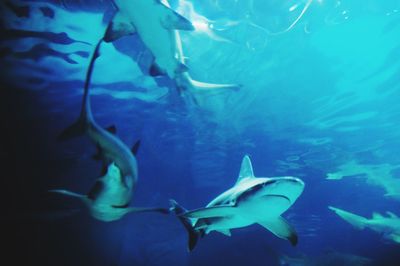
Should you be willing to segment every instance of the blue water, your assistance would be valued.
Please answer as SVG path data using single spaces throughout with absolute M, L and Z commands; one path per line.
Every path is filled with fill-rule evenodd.
M 91 158 L 96 149 L 86 137 L 67 142 L 57 142 L 57 135 L 77 118 L 80 108 L 85 74 L 93 46 L 102 35 L 112 14 L 112 5 L 107 1 L 54 1 L 10 1 L 0 2 L 0 62 L 2 137 L 0 144 L 1 178 L 1 216 L 4 257 L 10 257 L 14 265 L 390 265 L 399 265 L 399 244 L 384 238 L 384 232 L 356 229 L 327 208 L 333 206 L 370 218 L 373 212 L 399 214 L 400 186 L 400 104 L 400 0 L 337 1 L 331 0 L 238 0 L 170 1 L 171 6 L 194 23 L 197 31 L 181 33 L 184 51 L 193 79 L 216 83 L 237 83 L 242 85 L 240 91 L 198 94 L 198 105 L 180 96 L 168 78 L 154 79 L 148 75 L 141 62 L 149 53 L 136 36 L 125 37 L 111 44 L 104 44 L 93 75 L 92 94 L 93 114 L 101 126 L 116 125 L 119 137 L 129 146 L 141 139 L 141 146 L 138 154 L 139 178 L 132 206 L 167 206 L 171 197 L 189 209 L 201 208 L 236 182 L 242 157 L 250 154 L 256 176 L 297 176 L 306 183 L 305 190 L 294 205 L 282 215 L 298 230 L 299 242 L 296 248 L 257 225 L 233 230 L 231 238 L 214 232 L 200 240 L 192 253 L 186 251 L 187 234 L 174 215 L 146 214 L 131 214 L 116 222 L 104 223 L 91 218 L 77 200 L 48 194 L 49 189 L 62 188 L 86 194 L 100 173 L 100 165 Z

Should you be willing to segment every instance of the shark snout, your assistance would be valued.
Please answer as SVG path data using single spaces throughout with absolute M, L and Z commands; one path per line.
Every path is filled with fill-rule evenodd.
M 296 177 L 281 177 L 277 178 L 272 178 L 268 183 L 267 181 L 266 191 L 265 191 L 267 195 L 280 195 L 284 196 L 293 204 L 296 199 L 300 196 L 304 189 L 305 184 L 302 180 Z

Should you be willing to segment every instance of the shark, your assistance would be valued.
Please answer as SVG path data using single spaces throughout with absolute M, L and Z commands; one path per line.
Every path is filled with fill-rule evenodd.
M 99 52 L 102 41 L 101 39 L 96 46 L 90 61 L 86 76 L 81 112 L 77 121 L 63 131 L 59 136 L 59 140 L 64 141 L 86 134 L 97 147 L 97 153 L 92 158 L 103 161 L 103 170 L 104 176 L 97 180 L 95 184 L 88 194 L 84 196 L 65 190 L 51 190 L 54 192 L 82 199 L 89 208 L 93 217 L 106 222 L 120 219 L 123 215 L 132 212 L 154 211 L 167 213 L 168 209 L 158 208 L 130 208 L 129 206 L 138 178 L 138 170 L 136 156 L 141 141 L 136 142 L 131 150 L 116 136 L 114 126 L 109 127 L 108 130 L 104 129 L 95 121 L 91 108 L 89 89 L 94 66 L 96 59 L 100 56 Z
M 357 229 L 362 230 L 368 228 L 383 235 L 383 238 L 400 244 L 400 219 L 397 215 L 393 213 L 388 211 L 385 216 L 376 212 L 373 213 L 370 219 L 335 207 L 329 206 L 328 208 L 334 212 L 340 217 Z
M 179 31 L 191 31 L 195 30 L 193 24 L 187 19 L 173 10 L 170 6 L 167 0 L 113 0 L 113 4 L 117 10 L 113 18 L 108 25 L 104 37 L 104 42 L 112 42 L 122 37 L 130 35 L 137 34 L 153 56 L 154 60 L 149 69 L 150 76 L 159 76 L 166 75 L 173 80 L 180 94 L 189 93 L 219 89 L 228 89 L 237 90 L 242 86 L 235 84 L 215 84 L 202 82 L 192 79 L 188 72 L 189 68 L 187 66 L 185 57 L 183 53 L 182 44 Z
M 189 251 L 192 251 L 198 241 L 199 236 L 204 236 L 212 231 L 216 231 L 231 237 L 230 229 L 245 227 L 254 224 L 260 225 L 278 237 L 287 240 L 294 246 L 298 243 L 298 236 L 294 228 L 281 216 L 288 208 L 294 204 L 297 199 L 303 192 L 305 185 L 303 181 L 298 178 L 289 176 L 281 177 L 255 177 L 250 158 L 247 154 L 242 161 L 239 176 L 234 186 L 221 194 L 211 201 L 206 207 L 189 211 L 182 207 L 175 201 L 171 199 L 171 206 L 170 210 L 174 212 L 180 220 L 188 232 L 189 236 L 188 247 Z
M 168 213 L 168 209 L 158 208 L 141 208 L 129 207 L 129 203 L 132 193 L 132 181 L 127 186 L 121 182 L 122 178 L 120 169 L 113 162 L 107 167 L 107 171 L 105 175 L 97 179 L 95 183 L 87 194 L 85 195 L 80 194 L 66 190 L 60 189 L 50 190 L 50 192 L 62 194 L 80 199 L 88 209 L 91 216 L 96 219 L 101 221 L 108 222 L 115 221 L 120 219 L 127 214 L 133 212 L 143 212 L 156 211 L 164 213 Z

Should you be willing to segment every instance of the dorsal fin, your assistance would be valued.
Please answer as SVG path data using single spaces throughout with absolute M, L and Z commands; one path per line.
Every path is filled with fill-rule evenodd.
M 117 165 L 113 162 L 111 163 L 107 166 L 106 175 L 109 176 L 119 177 L 121 176 L 121 172 Z
M 196 29 L 195 28 L 191 22 L 187 19 L 173 10 L 169 7 L 158 1 L 160 9 L 159 10 L 161 13 L 160 21 L 162 26 L 166 29 L 169 30 L 180 30 L 193 31 Z
M 132 154 L 136 156 L 138 152 L 139 146 L 140 148 L 140 142 L 142 141 L 138 140 L 134 145 L 131 150 L 132 152 Z
M 115 125 L 111 125 L 105 129 L 110 133 L 114 135 L 116 134 L 117 130 Z
M 372 216 L 374 220 L 375 219 L 380 219 L 384 217 L 379 213 L 375 212 L 374 212 Z
M 239 176 L 237 180 L 237 183 L 239 183 L 242 179 L 247 178 L 253 178 L 255 177 L 254 174 L 250 158 L 248 155 L 245 155 L 242 160 Z

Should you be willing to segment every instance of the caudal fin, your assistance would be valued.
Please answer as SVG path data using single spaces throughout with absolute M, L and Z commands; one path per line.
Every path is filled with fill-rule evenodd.
M 188 250 L 191 251 L 194 249 L 198 241 L 199 235 L 200 237 L 200 232 L 196 231 L 192 225 L 192 224 L 189 218 L 186 218 L 181 215 L 187 212 L 187 210 L 186 209 L 179 205 L 176 201 L 171 199 L 170 202 L 171 205 L 170 210 L 175 213 L 175 214 L 183 225 L 187 231 L 188 235 Z
M 345 211 L 335 207 L 329 206 L 328 208 L 333 211 L 339 216 L 346 221 L 355 227 L 355 228 L 360 229 L 360 230 L 365 228 L 366 224 L 368 223 L 368 219 L 364 217 Z

